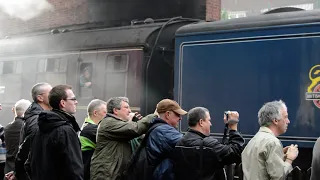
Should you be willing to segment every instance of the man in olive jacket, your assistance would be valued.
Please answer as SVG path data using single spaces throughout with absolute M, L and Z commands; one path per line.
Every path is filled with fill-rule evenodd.
M 128 98 L 124 97 L 115 97 L 108 100 L 107 105 L 107 110 L 108 114 L 100 123 L 98 127 L 97 134 L 97 139 L 96 148 L 92 157 L 90 171 L 91 180 L 115 180 L 120 179 L 123 172 L 127 164 L 131 157 L 132 153 L 130 142 L 133 139 L 147 132 L 150 122 L 157 116 L 152 114 L 145 117 L 138 121 L 135 120 L 139 119 L 131 112 Z

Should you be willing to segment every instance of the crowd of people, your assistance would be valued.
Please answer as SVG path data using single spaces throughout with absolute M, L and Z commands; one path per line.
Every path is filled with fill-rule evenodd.
M 242 162 L 244 180 L 278 180 L 285 179 L 292 169 L 292 163 L 298 156 L 298 145 L 283 147 L 277 136 L 285 133 L 290 122 L 286 105 L 283 101 L 276 101 L 268 102 L 262 106 L 258 113 L 258 122 L 261 127 L 255 136 L 245 146 L 245 140 L 238 131 L 239 115 L 237 111 L 226 111 L 223 120 L 228 129 L 227 140 L 222 142 L 210 135 L 210 130 L 213 122 L 209 110 L 204 107 L 195 107 L 187 111 L 183 110 L 176 101 L 168 99 L 161 100 L 155 108 L 155 113 L 144 116 L 131 112 L 128 97 L 113 97 L 106 102 L 99 99 L 92 100 L 87 107 L 87 116 L 81 128 L 79 126 L 74 116 L 76 112 L 77 100 L 71 86 L 65 85 L 58 85 L 53 87 L 47 83 L 39 83 L 34 85 L 31 91 L 33 102 L 23 99 L 19 100 L 14 106 L 13 110 L 15 117 L 13 122 L 9 124 L 0 132 L 7 150 L 5 168 L 5 179 L 12 180 L 84 180 L 175 180 L 197 179 L 202 180 L 221 180 L 226 178 L 224 166 Z M 315 145 L 312 166 L 312 180 L 319 179 L 320 153 L 318 140 Z M 185 114 L 188 122 L 188 130 L 184 135 L 176 129 Z

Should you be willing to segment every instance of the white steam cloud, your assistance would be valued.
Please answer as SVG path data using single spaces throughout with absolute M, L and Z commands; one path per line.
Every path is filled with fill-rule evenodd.
M 21 19 L 25 21 L 29 20 L 36 17 L 44 12 L 50 11 L 54 9 L 52 5 L 45 0 L 0 0 L 0 10 L 1 10 L 11 16 L 17 18 Z

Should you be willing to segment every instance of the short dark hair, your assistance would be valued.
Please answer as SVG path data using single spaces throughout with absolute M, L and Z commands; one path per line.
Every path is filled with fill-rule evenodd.
M 189 110 L 187 117 L 188 123 L 188 124 L 191 128 L 192 127 L 196 126 L 200 119 L 201 119 L 205 120 L 206 116 L 206 112 L 209 112 L 209 110 L 203 107 L 196 107 Z
M 51 91 L 50 92 L 48 97 L 50 106 L 54 109 L 60 109 L 60 101 L 62 100 L 66 100 L 68 98 L 67 95 L 66 90 L 68 89 L 72 89 L 72 87 L 68 85 L 58 85 L 54 87 L 53 87 Z

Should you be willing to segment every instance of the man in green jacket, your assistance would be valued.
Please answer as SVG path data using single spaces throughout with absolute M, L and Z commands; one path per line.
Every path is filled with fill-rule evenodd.
M 107 105 L 107 116 L 100 123 L 98 127 L 97 134 L 97 139 L 96 148 L 92 157 L 90 171 L 90 180 L 116 180 L 120 179 L 123 172 L 127 164 L 131 157 L 132 153 L 130 142 L 133 139 L 147 132 L 150 123 L 152 119 L 156 118 L 156 115 L 152 114 L 145 117 L 138 121 L 134 120 L 138 118 L 131 112 L 128 98 L 124 97 L 115 97 L 108 100 Z

